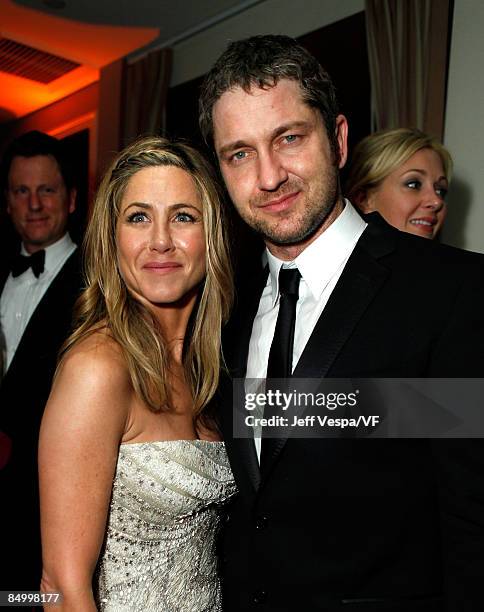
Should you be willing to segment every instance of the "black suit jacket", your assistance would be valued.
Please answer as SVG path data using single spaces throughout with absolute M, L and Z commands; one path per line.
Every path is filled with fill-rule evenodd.
M 27 589 L 38 590 L 41 569 L 37 461 L 37 448 L 39 428 L 44 408 L 49 394 L 59 349 L 70 332 L 72 321 L 72 310 L 81 288 L 80 258 L 77 249 L 68 259 L 48 288 L 30 319 L 8 370 L 0 384 L 0 430 L 8 436 L 12 443 L 11 456 L 6 466 L 0 471 L 1 493 L 1 516 L 0 525 L 2 545 L 2 571 L 0 575 L 0 589 Z M 3 275 L 2 289 L 8 274 L 7 270 Z
M 252 440 L 234 439 L 232 429 L 232 388 L 228 379 L 222 388 L 222 429 L 240 494 L 231 507 L 222 544 L 225 608 L 226 612 L 255 610 L 320 612 L 337 610 L 378 612 L 484 610 L 480 585 L 484 575 L 484 448 L 481 440 L 370 439 L 281 439 L 268 467 L 261 475 Z M 482 377 L 484 373 L 484 258 L 394 230 L 379 217 L 372 214 L 369 225 L 358 242 L 293 374 L 305 378 L 336 377 Z M 242 300 L 226 334 L 225 352 L 232 376 L 244 378 L 252 324 L 267 275 L 265 271 L 251 295 Z

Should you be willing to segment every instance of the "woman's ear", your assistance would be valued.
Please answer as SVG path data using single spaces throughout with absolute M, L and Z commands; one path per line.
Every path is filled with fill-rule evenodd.
M 352 196 L 351 200 L 363 213 L 367 213 L 372 212 L 373 209 L 371 205 L 371 198 L 368 197 L 369 193 L 363 190 L 360 190 Z

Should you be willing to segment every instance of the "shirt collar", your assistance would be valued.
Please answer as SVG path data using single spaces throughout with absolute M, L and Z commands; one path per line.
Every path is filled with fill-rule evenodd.
M 343 210 L 333 223 L 305 249 L 301 253 L 295 260 L 289 262 L 278 259 L 266 249 L 269 268 L 269 276 L 271 284 L 272 301 L 275 306 L 279 295 L 278 278 L 280 269 L 283 265 L 288 268 L 298 268 L 304 281 L 315 299 L 319 300 L 326 286 L 343 263 L 350 255 L 355 243 L 367 225 L 348 200 L 345 200 L 345 206 Z
M 61 258 L 63 257 L 76 246 L 67 232 L 64 236 L 54 243 L 45 248 L 45 257 L 44 272 L 51 272 L 55 267 Z M 21 250 L 21 254 L 27 256 L 31 255 L 26 250 L 22 243 Z

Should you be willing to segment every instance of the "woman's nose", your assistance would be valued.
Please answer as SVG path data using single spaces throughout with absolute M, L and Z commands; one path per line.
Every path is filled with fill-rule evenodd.
M 425 195 L 425 199 L 424 206 L 438 212 L 444 206 L 445 202 L 443 196 L 438 193 L 433 189 L 429 189 Z
M 160 223 L 154 222 L 152 228 L 150 235 L 149 246 L 150 250 L 161 252 L 165 252 L 173 248 L 174 244 L 169 225 L 168 223 Z

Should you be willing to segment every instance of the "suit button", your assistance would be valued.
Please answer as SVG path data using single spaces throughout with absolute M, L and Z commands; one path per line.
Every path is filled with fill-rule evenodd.
M 261 515 L 256 518 L 255 525 L 257 530 L 261 530 L 265 529 L 268 525 L 269 519 L 266 515 Z
M 256 591 L 253 595 L 253 602 L 256 604 L 263 604 L 267 599 L 267 593 L 262 590 L 258 590 L 260 591 Z

